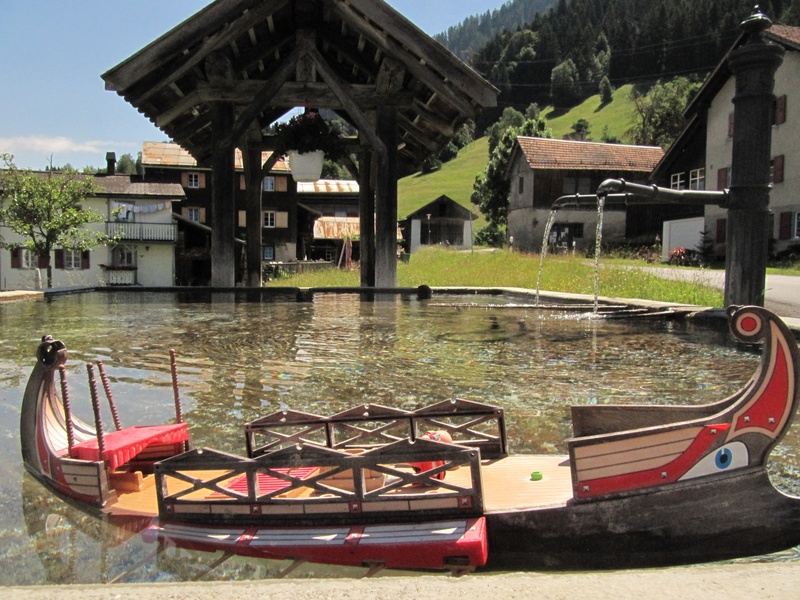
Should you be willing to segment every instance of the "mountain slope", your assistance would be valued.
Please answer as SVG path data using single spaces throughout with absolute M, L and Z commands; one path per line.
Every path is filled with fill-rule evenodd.
M 537 14 L 544 13 L 555 5 L 557 0 L 510 0 L 497 9 L 469 17 L 460 23 L 450 27 L 445 31 L 433 37 L 463 60 L 467 60 L 478 50 L 504 30 L 513 31 L 533 20 Z

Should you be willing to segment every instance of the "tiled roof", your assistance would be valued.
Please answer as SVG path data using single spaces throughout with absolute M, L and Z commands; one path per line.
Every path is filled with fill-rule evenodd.
M 800 27 L 783 25 L 772 25 L 767 32 L 768 37 L 771 37 L 779 41 L 781 41 L 794 46 L 800 49 Z
M 132 182 L 130 176 L 124 175 L 117 175 L 113 176 L 94 176 L 94 183 L 100 188 L 98 195 L 103 195 L 103 193 L 116 196 L 134 196 L 145 199 L 149 197 L 158 198 L 170 197 L 176 199 L 185 197 L 185 193 L 181 185 L 176 183 L 154 183 Z
M 345 194 L 357 194 L 359 191 L 359 186 L 357 181 L 349 180 L 321 180 L 314 182 L 297 182 L 297 192 L 300 194 L 340 193 Z
M 649 173 L 656 165 L 663 155 L 663 150 L 658 147 L 597 143 L 520 136 L 517 141 L 531 169 L 582 170 L 617 170 Z
M 115 175 L 111 176 L 101 175 L 90 175 L 82 173 L 76 173 L 73 178 L 82 181 L 91 176 L 97 189 L 95 196 L 112 196 L 119 197 L 124 196 L 134 198 L 160 200 L 169 199 L 176 200 L 185 198 L 185 193 L 181 185 L 177 183 L 150 183 L 138 181 L 132 181 L 131 175 Z M 35 175 L 42 178 L 49 177 L 51 173 L 36 170 Z
M 197 167 L 197 160 L 187 151 L 177 144 L 166 142 L 143 142 L 142 163 L 147 166 Z M 273 167 L 272 172 L 290 172 L 288 164 L 284 159 L 279 159 Z M 235 154 L 235 168 L 243 171 L 243 164 L 241 152 L 237 147 Z M 262 165 L 271 156 L 272 152 L 262 152 Z

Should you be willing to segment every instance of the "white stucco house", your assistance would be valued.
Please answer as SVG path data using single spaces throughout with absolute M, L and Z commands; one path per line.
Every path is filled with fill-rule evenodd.
M 686 114 L 689 124 L 681 136 L 673 145 L 655 170 L 652 179 L 657 184 L 678 189 L 685 188 L 722 190 L 730 186 L 733 143 L 733 99 L 735 92 L 735 81 L 726 56 L 712 73 L 687 109 Z M 772 252 L 779 253 L 800 242 L 800 100 L 800 27 L 773 25 L 764 35 L 768 42 L 781 45 L 785 50 L 783 61 L 775 75 L 771 157 L 771 190 L 770 197 Z M 704 216 L 706 233 L 713 245 L 713 253 L 719 257 L 725 256 L 727 210 L 716 206 L 706 206 Z M 733 47 L 738 47 L 745 41 L 742 37 Z
M 175 284 L 175 248 L 177 229 L 173 219 L 173 202 L 178 202 L 186 196 L 180 184 L 143 183 L 128 175 L 115 175 L 110 161 L 110 175 L 93 178 L 100 190 L 81 205 L 104 215 L 105 221 L 88 225 L 116 239 L 113 245 L 96 247 L 88 251 L 82 252 L 68 248 L 57 248 L 50 257 L 54 288 L 119 285 L 137 285 L 149 287 L 168 287 Z M 46 262 L 21 247 L 0 250 L 0 290 L 35 290 L 47 285 Z M 0 223 L 0 234 L 8 244 L 23 240 Z

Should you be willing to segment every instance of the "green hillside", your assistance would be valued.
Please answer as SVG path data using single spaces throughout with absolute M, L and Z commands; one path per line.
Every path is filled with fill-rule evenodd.
M 405 177 L 398 182 L 398 212 L 401 219 L 444 194 L 476 213 L 477 209 L 470 201 L 475 177 L 484 173 L 488 160 L 488 138 L 483 137 L 462 149 L 456 159 L 444 164 L 440 170 L 426 175 L 419 173 Z M 615 91 L 612 102 L 602 105 L 599 95 L 593 96 L 567 113 L 559 114 L 551 108 L 545 108 L 542 114 L 553 133 L 553 137 L 559 139 L 572 132 L 571 125 L 583 118 L 590 123 L 590 139 L 600 142 L 605 126 L 609 135 L 627 141 L 625 133 L 631 125 L 633 110 L 629 97 L 632 86 L 628 85 Z M 485 221 L 479 213 L 479 219 L 476 223 L 476 231 L 485 226 Z
M 401 219 L 414 212 L 442 195 L 446 195 L 468 209 L 476 212 L 477 208 L 471 204 L 470 198 L 473 190 L 473 183 L 476 177 L 484 172 L 488 159 L 488 138 L 483 137 L 477 140 L 462 149 L 456 159 L 444 164 L 440 170 L 426 175 L 419 173 L 405 177 L 398 182 L 398 214 Z M 485 225 L 482 215 L 478 214 L 479 219 L 475 224 L 479 229 Z
M 579 105 L 565 113 L 557 111 L 550 106 L 543 110 L 542 115 L 553 133 L 553 137 L 559 139 L 572 132 L 572 125 L 582 118 L 590 123 L 590 140 L 600 142 L 605 126 L 609 135 L 629 143 L 626 132 L 631 126 L 634 116 L 633 106 L 630 100 L 630 95 L 633 85 L 626 85 L 614 91 L 612 101 L 604 106 L 599 95 L 592 96 Z

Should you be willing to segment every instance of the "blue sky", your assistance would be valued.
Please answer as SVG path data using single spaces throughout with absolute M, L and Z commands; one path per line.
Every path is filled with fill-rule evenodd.
M 123 2 L 104 0 L 1 0 L 0 25 L 0 153 L 13 153 L 17 167 L 43 169 L 51 159 L 57 167 L 69 163 L 76 168 L 105 166 L 106 151 L 136 155 L 143 141 L 165 141 L 166 136 L 115 93 L 105 91 L 101 75 L 208 4 L 210 0 L 128 0 Z M 472 15 L 500 7 L 507 0 L 387 0 L 391 5 L 429 34 L 436 34 Z

